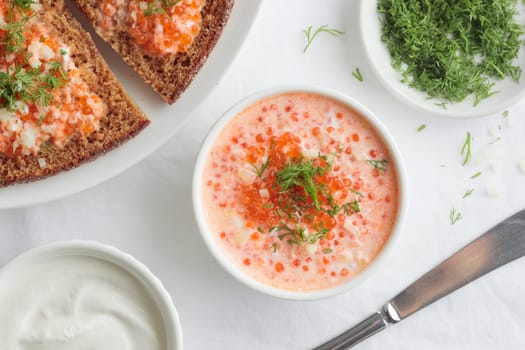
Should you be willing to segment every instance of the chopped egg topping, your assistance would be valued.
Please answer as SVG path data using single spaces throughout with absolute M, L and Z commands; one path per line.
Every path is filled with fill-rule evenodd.
M 46 29 L 34 15 L 39 8 L 38 2 L 27 8 L 19 8 L 11 2 L 3 1 L 0 4 L 0 44 L 0 153 L 11 156 L 35 155 L 51 144 L 61 146 L 75 135 L 87 135 L 99 129 L 99 120 L 107 113 L 107 106 L 97 95 L 91 92 L 87 84 L 81 79 L 79 71 L 71 57 L 69 48 L 55 38 L 51 37 Z
M 173 54 L 179 52 L 186 52 L 199 32 L 202 20 L 201 13 L 205 0 L 152 0 L 148 1 L 132 0 L 126 3 L 122 0 L 103 0 L 100 5 L 99 22 L 103 30 L 110 31 L 124 22 L 131 37 L 149 53 L 157 55 Z

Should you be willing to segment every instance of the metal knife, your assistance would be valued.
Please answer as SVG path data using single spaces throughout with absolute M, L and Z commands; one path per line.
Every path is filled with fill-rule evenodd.
M 489 272 L 505 264 L 525 255 L 525 210 L 523 210 L 500 223 L 431 270 L 383 306 L 382 310 L 374 314 L 354 327 L 313 350 L 341 350 L 350 348 L 387 327 L 388 325 L 397 323 L 430 304 Z

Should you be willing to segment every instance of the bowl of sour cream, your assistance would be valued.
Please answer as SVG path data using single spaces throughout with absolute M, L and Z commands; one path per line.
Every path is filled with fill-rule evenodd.
M 252 95 L 237 103 L 218 120 L 203 143 L 195 167 L 193 182 L 193 204 L 197 223 L 206 244 L 219 263 L 238 280 L 259 291 L 277 297 L 302 300 L 323 298 L 343 292 L 356 285 L 375 270 L 400 232 L 406 211 L 406 177 L 402 158 L 390 134 L 373 113 L 354 99 L 332 90 L 300 86 L 270 89 Z
M 72 241 L 61 243 L 56 243 L 36 248 L 20 255 L 0 270 L 0 349 L 20 350 L 25 349 L 54 350 L 60 349 L 77 350 L 182 350 L 182 332 L 178 315 L 170 297 L 158 279 L 142 264 L 129 255 L 113 247 L 93 242 Z

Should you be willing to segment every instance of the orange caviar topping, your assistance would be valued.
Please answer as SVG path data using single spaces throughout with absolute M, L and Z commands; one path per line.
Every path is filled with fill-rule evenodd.
M 125 23 L 127 24 L 129 33 L 134 40 L 147 51 L 152 54 L 159 55 L 171 54 L 187 51 L 200 31 L 202 20 L 201 11 L 206 0 L 130 0 L 127 5 L 121 0 L 104 0 L 100 6 L 102 17 L 101 26 L 108 31 L 117 21 L 119 16 L 119 9 L 123 9 L 126 14 Z
M 275 268 L 276 272 L 283 272 L 284 270 L 284 265 L 281 263 L 279 262 L 275 264 Z
M 275 232 L 279 238 L 291 244 L 313 243 L 319 239 L 329 241 L 335 239 L 335 233 L 331 231 L 335 226 L 343 224 L 347 216 L 359 212 L 359 196 L 349 192 L 348 188 L 351 184 L 351 180 L 334 172 L 333 162 L 342 155 L 333 154 L 331 160 L 327 157 L 320 154 L 308 160 L 304 158 L 301 146 L 301 139 L 292 132 L 285 132 L 278 137 L 274 137 L 268 140 L 266 145 L 257 142 L 254 146 L 247 146 L 245 159 L 254 166 L 258 177 L 256 181 L 245 184 L 241 184 L 239 194 L 243 209 L 242 214 L 246 221 L 264 223 L 265 231 Z M 295 175 L 301 171 L 306 172 L 313 172 L 308 179 Z M 312 194 L 312 189 L 306 185 L 310 182 L 316 194 Z M 351 194 L 353 199 L 349 201 L 347 197 Z M 288 186 L 287 182 L 292 182 L 292 186 Z M 317 232 L 308 234 L 304 232 Z

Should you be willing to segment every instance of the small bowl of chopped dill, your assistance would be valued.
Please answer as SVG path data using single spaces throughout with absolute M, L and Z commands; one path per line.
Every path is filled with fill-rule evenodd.
M 395 95 L 408 104 L 420 110 L 453 117 L 472 117 L 488 115 L 503 111 L 510 105 L 519 101 L 525 94 L 525 80 L 521 73 L 525 65 L 525 54 L 522 48 L 525 42 L 525 8 L 523 3 L 515 0 L 361 0 L 360 19 L 361 33 L 368 58 L 380 81 Z

